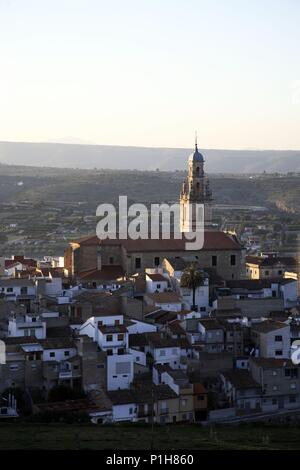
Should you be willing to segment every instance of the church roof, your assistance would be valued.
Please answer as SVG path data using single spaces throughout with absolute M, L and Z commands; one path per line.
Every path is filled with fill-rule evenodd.
M 189 161 L 202 163 L 204 162 L 204 158 L 202 154 L 199 151 L 196 142 L 194 151 L 190 154 L 189 159 Z
M 141 251 L 148 252 L 168 252 L 185 251 L 185 246 L 186 240 L 183 233 L 182 239 L 178 239 L 172 238 L 172 233 L 170 239 L 142 239 L 134 240 L 128 239 L 124 240 L 114 239 L 110 239 L 100 240 L 96 235 L 91 237 L 85 237 L 83 240 L 79 239 L 72 242 L 82 246 L 101 245 L 105 246 L 109 245 L 114 246 L 123 246 L 127 252 L 137 252 Z M 233 237 L 221 231 L 205 231 L 204 236 L 204 245 L 202 250 L 206 251 L 229 250 L 241 250 L 242 248 L 238 241 Z

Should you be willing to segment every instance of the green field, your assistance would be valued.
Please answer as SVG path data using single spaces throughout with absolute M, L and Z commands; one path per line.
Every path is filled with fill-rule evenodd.
M 151 449 L 151 427 L 144 425 L 119 425 L 111 426 L 52 424 L 0 423 L 0 449 L 65 449 L 69 450 L 104 449 L 126 450 L 135 449 Z M 295 426 L 262 426 L 251 424 L 253 425 L 203 427 L 196 425 L 175 425 L 155 427 L 153 434 L 153 450 L 175 449 L 202 450 L 224 450 L 228 449 L 249 450 L 266 449 L 270 450 L 285 449 L 300 449 L 300 428 Z

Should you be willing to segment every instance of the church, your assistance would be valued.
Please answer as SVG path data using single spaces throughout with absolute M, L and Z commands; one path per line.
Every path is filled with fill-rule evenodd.
M 70 277 L 92 281 L 101 278 L 127 276 L 142 272 L 147 268 L 159 267 L 164 259 L 170 257 L 174 258 L 179 257 L 198 262 L 203 268 L 213 270 L 225 280 L 238 279 L 243 275 L 243 248 L 235 237 L 212 228 L 212 212 L 213 198 L 208 179 L 204 170 L 204 156 L 199 152 L 196 140 L 194 150 L 188 158 L 188 175 L 182 186 L 180 194 L 180 228 L 183 235 L 182 239 L 177 239 L 173 236 L 169 239 L 140 239 L 136 240 L 126 239 L 99 239 L 96 235 L 82 238 L 71 242 L 65 252 L 65 265 Z M 186 250 L 184 233 L 196 229 L 196 211 L 199 204 L 204 208 L 204 243 L 201 250 Z

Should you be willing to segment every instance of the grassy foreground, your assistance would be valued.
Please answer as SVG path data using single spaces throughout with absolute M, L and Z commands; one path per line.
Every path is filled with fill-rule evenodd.
M 129 425 L 99 426 L 87 424 L 75 425 L 62 424 L 0 423 L 0 449 L 55 449 L 59 450 L 112 449 L 118 450 L 143 449 L 150 449 L 151 441 L 151 427 L 144 425 Z M 240 450 L 253 449 L 300 449 L 300 428 L 285 426 L 262 426 L 253 424 L 238 426 L 216 426 L 211 428 L 194 425 L 175 425 L 155 427 L 153 435 L 154 441 L 153 448 L 158 450 L 169 449 L 201 449 L 214 450 L 235 449 Z

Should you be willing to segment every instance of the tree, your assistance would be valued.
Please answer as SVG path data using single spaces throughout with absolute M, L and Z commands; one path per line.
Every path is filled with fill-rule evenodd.
M 193 301 L 192 310 L 196 310 L 195 299 L 196 293 L 196 289 L 202 285 L 203 285 L 204 278 L 203 273 L 198 267 L 196 263 L 192 263 L 191 265 L 186 268 L 185 269 L 182 275 L 181 280 L 181 286 L 187 288 L 191 289 L 193 294 Z

